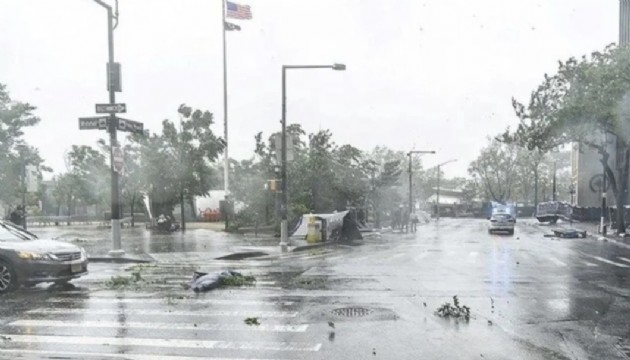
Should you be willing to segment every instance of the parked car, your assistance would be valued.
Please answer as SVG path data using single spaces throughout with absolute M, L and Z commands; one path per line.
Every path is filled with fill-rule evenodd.
M 514 216 L 507 212 L 498 212 L 493 214 L 490 218 L 490 223 L 488 231 L 490 233 L 497 231 L 502 231 L 506 232 L 511 235 L 515 234 L 514 233 L 514 229 L 516 220 Z
M 39 239 L 37 236 L 10 223 L 0 220 L 0 294 L 10 291 L 21 285 L 29 286 L 44 282 L 63 283 L 87 274 L 88 260 L 85 250 L 75 245 L 59 241 Z

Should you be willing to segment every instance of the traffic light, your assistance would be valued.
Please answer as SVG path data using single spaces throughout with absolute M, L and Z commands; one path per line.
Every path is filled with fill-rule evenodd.
M 267 181 L 267 184 L 266 188 L 271 191 L 274 192 L 280 192 L 281 190 L 281 180 L 276 179 L 272 179 Z

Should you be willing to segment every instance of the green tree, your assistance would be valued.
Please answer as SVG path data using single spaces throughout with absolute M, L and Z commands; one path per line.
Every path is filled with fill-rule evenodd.
M 154 134 L 145 137 L 140 135 L 132 136 L 129 151 L 137 153 L 142 170 L 142 188 L 148 192 L 151 202 L 151 210 L 153 214 L 163 214 L 172 215 L 175 205 L 179 202 L 183 212 L 185 200 L 193 201 L 194 197 L 208 195 L 216 179 L 213 164 L 224 149 L 224 141 L 216 136 L 211 129 L 214 122 L 212 114 L 207 111 L 195 110 L 183 104 L 179 107 L 178 112 L 180 118 L 178 125 L 168 120 L 162 121 L 162 134 Z
M 33 165 L 37 167 L 41 178 L 41 171 L 51 171 L 45 167 L 37 149 L 27 144 L 24 139 L 24 128 L 35 126 L 41 121 L 34 113 L 37 108 L 27 103 L 12 100 L 5 85 L 0 84 L 0 203 L 11 205 L 21 202 L 21 194 L 26 191 L 22 185 L 23 166 L 28 165 Z
M 545 152 L 571 142 L 577 142 L 598 152 L 601 156 L 600 160 L 608 177 L 618 208 L 622 208 L 626 203 L 625 194 L 628 188 L 630 149 L 630 118 L 628 109 L 630 86 L 630 48 L 626 47 L 618 48 L 611 44 L 601 52 L 593 52 L 590 57 L 584 56 L 580 59 L 571 58 L 565 62 L 560 62 L 557 73 L 551 76 L 545 74 L 544 81 L 532 92 L 528 105 L 512 100 L 516 114 L 519 118 L 519 124 L 514 131 L 507 130 L 503 136 L 503 141 L 520 144 L 531 150 L 537 149 Z M 609 162 L 610 154 L 609 146 L 603 141 L 607 133 L 615 141 L 618 167 Z M 617 212 L 618 233 L 625 232 L 625 225 L 623 212 Z
M 498 202 L 502 202 L 512 200 L 514 182 L 516 178 L 517 163 L 518 159 L 516 146 L 502 143 L 496 140 L 491 139 L 489 144 L 483 148 L 478 158 L 471 163 L 468 170 L 473 179 L 479 182 L 490 199 Z

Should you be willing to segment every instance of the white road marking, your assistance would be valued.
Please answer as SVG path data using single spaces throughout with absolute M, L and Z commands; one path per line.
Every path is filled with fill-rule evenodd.
M 165 297 L 161 298 L 143 298 L 135 297 L 131 298 L 127 297 L 124 298 L 97 296 L 88 299 L 78 298 L 55 298 L 47 299 L 46 302 L 59 303 L 110 303 L 114 304 L 118 303 L 141 304 L 162 304 L 166 303 L 170 300 L 176 304 L 180 303 L 187 304 L 201 304 L 224 305 L 265 305 L 274 306 L 281 305 L 288 306 L 296 303 L 292 301 L 281 301 L 277 302 L 269 301 L 251 300 L 229 299 L 206 299 L 186 298 L 182 299 Z
M 256 342 L 209 340 L 158 339 L 117 337 L 62 336 L 24 335 L 6 334 L 0 335 L 11 338 L 11 343 L 44 344 L 92 345 L 101 346 L 105 345 L 114 346 L 138 346 L 176 348 L 212 349 L 229 350 L 254 350 L 277 351 L 306 351 L 313 352 L 318 351 L 321 347 L 321 343 L 316 344 L 284 342 Z
M 626 268 L 630 267 L 629 265 L 627 265 L 615 262 L 598 256 L 590 255 L 586 255 L 588 256 L 599 261 L 612 265 L 619 267 Z
M 598 265 L 587 261 L 583 261 L 586 266 L 591 267 L 598 267 Z
M 626 262 L 630 263 L 630 259 L 623 257 L 618 257 L 618 259 L 623 261 Z
M 567 264 L 554 257 L 549 256 L 548 259 L 554 263 L 555 265 L 564 267 L 568 265 Z
M 70 352 L 47 350 L 8 349 L 0 349 L 0 354 L 31 355 L 41 355 L 42 357 L 47 357 L 56 356 L 60 358 L 73 357 L 84 359 L 92 357 L 131 360 L 203 360 L 201 359 L 210 360 L 273 360 L 271 359 L 247 358 L 230 358 L 204 357 L 176 356 L 147 354 L 122 354 L 110 353 L 88 352 Z
M 157 310 L 135 309 L 87 309 L 83 308 L 77 309 L 67 309 L 59 308 L 57 309 L 43 308 L 26 311 L 30 314 L 73 314 L 108 315 L 118 315 L 123 313 L 129 315 L 152 315 L 175 316 L 208 317 L 249 317 L 253 316 L 260 317 L 276 318 L 297 317 L 297 312 L 254 311 L 228 311 L 206 310 L 200 310 L 192 312 L 173 310 Z
M 184 323 L 138 322 L 126 322 L 122 324 L 116 321 L 88 321 L 74 322 L 51 320 L 18 320 L 9 324 L 10 326 L 29 327 L 51 327 L 74 328 L 123 328 L 127 329 L 131 328 L 163 330 L 193 330 L 230 331 L 251 331 L 274 332 L 305 332 L 309 325 L 285 325 L 263 324 L 256 326 L 252 326 L 232 324 L 218 324 L 214 323 L 206 324 L 202 323 L 198 324 Z
M 477 256 L 478 258 L 479 253 L 475 251 L 471 251 L 468 256 L 468 262 L 476 262 Z

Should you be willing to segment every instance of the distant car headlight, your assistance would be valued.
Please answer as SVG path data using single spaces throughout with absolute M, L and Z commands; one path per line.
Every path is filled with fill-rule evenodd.
M 17 256 L 21 259 L 26 260 L 49 260 L 51 259 L 49 255 L 44 253 L 39 253 L 24 251 L 19 251 Z

